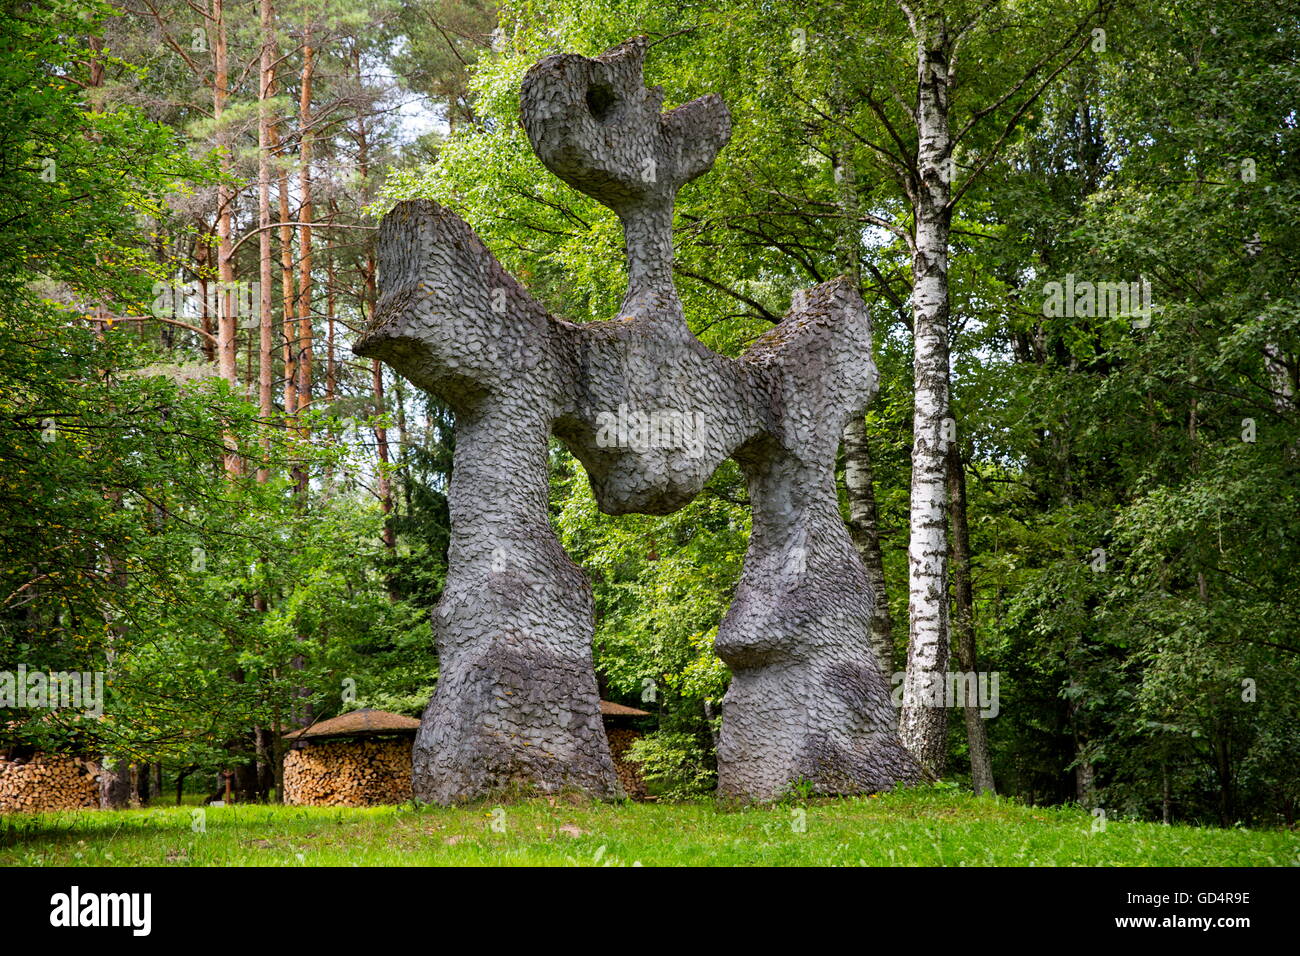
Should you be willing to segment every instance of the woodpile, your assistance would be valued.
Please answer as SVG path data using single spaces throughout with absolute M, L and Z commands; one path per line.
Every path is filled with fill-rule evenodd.
M 639 731 L 628 728 L 610 727 L 607 722 L 606 732 L 617 775 L 624 790 L 629 798 L 637 800 L 644 800 L 646 796 L 646 786 L 638 765 L 626 759 L 626 753 L 634 741 L 642 735 Z
M 94 762 L 67 755 L 39 753 L 26 760 L 0 758 L 0 813 L 30 813 L 46 811 L 99 808 L 98 766 Z
M 284 735 L 293 746 L 285 755 L 283 782 L 283 801 L 290 805 L 357 807 L 401 803 L 412 799 L 412 744 L 420 722 L 413 718 L 383 711 L 363 709 L 325 720 Z M 599 703 L 617 775 L 627 795 L 634 799 L 646 799 L 646 786 L 638 765 L 626 759 L 627 750 L 642 733 L 637 725 L 652 715 L 645 711 L 603 700 Z
M 401 803 L 412 799 L 412 740 L 408 737 L 394 739 L 339 739 L 314 742 L 286 753 L 284 767 L 284 803 L 294 805 L 354 807 Z

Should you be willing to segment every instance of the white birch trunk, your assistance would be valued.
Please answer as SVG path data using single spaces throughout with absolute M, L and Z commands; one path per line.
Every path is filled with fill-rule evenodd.
M 943 770 L 946 752 L 947 712 L 941 704 L 949 651 L 946 511 L 946 446 L 953 436 L 944 424 L 949 414 L 949 307 L 948 274 L 952 145 L 948 122 L 948 40 L 941 26 L 937 31 L 924 24 L 918 31 L 918 173 L 912 198 L 916 224 L 913 257 L 914 382 L 915 386 L 909 556 L 909 638 L 900 732 L 905 745 L 925 768 L 938 776 Z

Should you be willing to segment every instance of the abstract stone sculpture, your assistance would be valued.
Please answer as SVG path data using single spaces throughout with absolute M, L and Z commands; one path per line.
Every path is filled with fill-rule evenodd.
M 719 97 L 708 95 L 661 116 L 662 91 L 642 86 L 645 39 L 638 37 L 592 60 L 575 54 L 547 57 L 528 71 L 521 92 L 523 123 L 538 156 L 555 175 L 614 210 L 624 225 L 629 286 L 619 315 L 611 321 L 576 325 L 552 317 L 506 272 L 463 220 L 430 201 L 402 202 L 384 218 L 378 239 L 382 290 L 375 317 L 354 351 L 383 359 L 418 386 L 448 402 L 457 414 L 450 499 L 452 536 L 447 584 L 434 618 L 442 674 L 414 745 L 415 796 L 439 804 L 477 798 L 510 789 L 620 794 L 601 721 L 591 654 L 593 609 L 590 585 L 556 540 L 547 515 L 547 438 L 554 432 L 583 463 L 603 512 L 667 514 L 689 503 L 723 459 L 734 456 L 745 472 L 753 505 L 753 532 L 735 599 L 718 632 L 716 650 L 733 672 L 719 744 L 719 792 L 744 800 L 771 800 L 803 780 L 817 793 L 869 792 L 918 778 L 919 770 L 892 730 L 888 685 L 865 642 L 873 597 L 839 511 L 833 475 L 837 443 L 847 416 L 862 412 L 875 390 L 869 317 L 855 286 L 840 278 L 800 294 L 788 316 L 735 361 L 710 352 L 688 329 L 672 279 L 672 214 L 678 188 L 708 170 L 730 134 L 730 115 Z

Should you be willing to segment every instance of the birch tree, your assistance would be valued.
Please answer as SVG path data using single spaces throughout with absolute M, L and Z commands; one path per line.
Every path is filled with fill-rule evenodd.
M 874 145 L 898 176 L 911 210 L 912 302 L 914 357 L 914 405 L 909 552 L 909 640 L 900 729 L 905 744 L 930 771 L 941 774 L 946 760 L 947 713 L 943 699 L 949 654 L 947 486 L 947 453 L 958 432 L 949 408 L 950 336 L 949 244 L 954 212 L 961 199 L 1010 140 L 1027 111 L 1053 80 L 1091 44 L 1089 29 L 1105 11 L 1103 5 L 1081 9 L 1011 9 L 996 0 L 975 4 L 899 3 L 915 48 L 915 91 L 900 120 L 892 120 L 884 99 L 868 91 L 865 98 L 889 146 Z M 952 96 L 959 87 L 959 59 L 969 48 L 997 44 L 1005 51 L 1012 36 L 1020 42 L 1009 73 L 989 71 L 1002 83 L 1002 90 L 973 82 L 963 109 L 955 114 Z M 955 150 L 963 143 L 972 145 L 970 161 L 959 166 Z M 908 122 L 912 148 L 902 136 Z M 984 57 L 974 56 L 973 65 L 984 66 Z

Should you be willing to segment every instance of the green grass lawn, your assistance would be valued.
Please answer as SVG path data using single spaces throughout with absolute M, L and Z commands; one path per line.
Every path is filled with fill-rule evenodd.
M 69 812 L 0 818 L 0 866 L 269 865 L 902 865 L 1267 866 L 1300 865 L 1300 835 L 1293 832 L 1213 829 L 1110 820 L 1096 831 L 1094 817 L 1077 808 L 1045 809 L 925 787 L 876 797 L 813 801 L 759 809 L 722 810 L 709 801 L 671 804 L 584 804 L 538 799 L 498 807 L 331 809 L 248 805 L 207 809 L 200 822 L 192 806 L 112 812 Z

